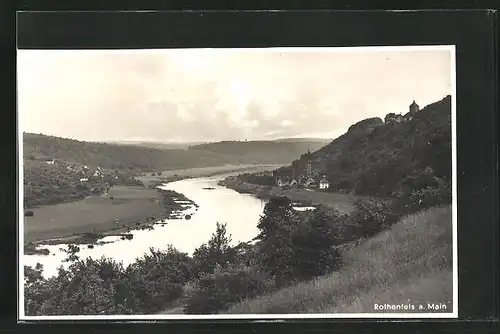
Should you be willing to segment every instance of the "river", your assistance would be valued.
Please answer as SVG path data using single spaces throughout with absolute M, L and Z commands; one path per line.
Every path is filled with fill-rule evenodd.
M 137 230 L 129 232 L 134 235 L 132 240 L 122 240 L 118 237 L 110 236 L 103 239 L 103 241 L 113 241 L 102 245 L 96 245 L 91 249 L 84 245 L 80 245 L 79 258 L 85 258 L 90 257 L 96 259 L 103 257 L 112 258 L 126 266 L 145 253 L 149 252 L 150 247 L 164 249 L 169 244 L 180 250 L 191 255 L 194 250 L 203 243 L 207 242 L 215 231 L 217 222 L 227 223 L 227 230 L 232 236 L 233 244 L 243 241 L 249 241 L 259 233 L 256 226 L 264 208 L 265 202 L 248 194 L 241 194 L 233 190 L 217 185 L 218 181 L 229 175 L 218 175 L 213 177 L 203 178 L 186 179 L 165 184 L 161 188 L 175 191 L 183 194 L 198 205 L 198 208 L 191 206 L 182 214 L 192 214 L 190 220 L 180 219 L 165 220 L 163 225 L 159 222 L 155 224 L 153 230 Z M 44 276 L 49 277 L 57 273 L 57 269 L 61 264 L 67 268 L 69 263 L 62 263 L 67 254 L 61 250 L 67 248 L 67 245 L 44 245 L 41 247 L 49 249 L 51 255 L 24 255 L 23 259 L 24 265 L 35 266 L 38 262 L 44 266 Z M 206 190 L 205 187 L 212 187 L 214 190 Z

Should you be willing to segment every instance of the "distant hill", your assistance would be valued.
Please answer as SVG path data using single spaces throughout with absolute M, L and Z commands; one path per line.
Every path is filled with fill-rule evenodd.
M 312 144 L 316 143 L 325 145 L 332 141 L 330 140 L 332 139 L 318 138 L 282 138 L 273 140 L 274 142 L 293 143 L 304 143 L 304 142 Z
M 324 146 L 329 141 L 322 139 L 291 139 L 286 139 L 263 141 L 224 141 L 190 146 L 188 151 L 209 152 L 220 154 L 236 156 L 250 163 L 261 161 L 266 161 L 266 163 L 274 163 L 279 164 L 288 163 L 293 159 L 309 150 L 314 151 Z
M 404 115 L 401 122 L 389 121 L 385 122 L 379 118 L 370 118 L 352 125 L 346 133 L 309 155 L 303 154 L 290 165 L 282 168 L 276 172 L 291 176 L 303 173 L 309 159 L 317 173 L 326 175 L 330 183 L 330 191 L 345 191 L 365 195 L 375 195 L 386 196 L 395 195 L 403 189 L 404 180 L 424 170 L 432 170 L 432 174 L 449 182 L 451 178 L 451 97 L 447 96 L 440 101 L 431 104 L 416 113 Z M 408 115 L 414 118 L 404 120 Z
M 121 170 L 125 169 L 150 170 L 158 170 L 179 169 L 219 164 L 220 158 L 212 154 L 203 154 L 203 152 L 198 156 L 181 149 L 164 150 L 156 148 L 100 143 L 87 142 L 37 134 L 24 133 L 24 157 L 46 158 L 85 164 L 89 166 Z
M 184 150 L 188 149 L 188 147 L 193 145 L 202 144 L 202 142 L 179 143 L 175 143 L 165 142 L 167 143 L 159 142 L 152 142 L 130 141 L 110 141 L 109 144 L 122 145 L 133 146 L 153 148 L 160 149 L 184 149 Z
M 314 150 L 322 146 L 321 142 L 277 142 L 271 141 L 223 142 L 195 145 L 189 147 L 175 148 L 169 144 L 153 143 L 159 147 L 149 147 L 152 143 L 142 143 L 138 145 L 101 143 L 87 142 L 44 135 L 40 134 L 24 133 L 23 143 L 24 151 L 24 158 L 32 160 L 54 159 L 67 162 L 80 163 L 88 166 L 119 170 L 129 170 L 133 169 L 143 171 L 180 169 L 216 166 L 227 164 L 285 164 L 309 149 Z

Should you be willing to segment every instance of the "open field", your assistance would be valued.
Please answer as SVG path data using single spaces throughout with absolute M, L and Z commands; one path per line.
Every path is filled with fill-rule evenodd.
M 76 202 L 42 206 L 33 209 L 34 217 L 24 217 L 24 236 L 25 242 L 29 242 L 72 235 L 77 233 L 105 231 L 117 227 L 116 219 L 122 225 L 132 224 L 140 220 L 162 214 L 164 211 L 159 202 L 161 196 L 157 190 L 134 186 L 116 186 L 111 188 L 108 194 L 101 196 L 92 196 Z
M 148 185 L 160 182 L 167 182 L 174 181 L 186 178 L 204 177 L 208 177 L 221 174 L 236 172 L 255 172 L 275 169 L 280 167 L 283 165 L 259 165 L 247 164 L 245 165 L 228 165 L 212 167 L 205 167 L 162 171 L 161 176 L 148 174 L 139 178 L 145 185 Z
M 388 230 L 370 239 L 362 241 L 345 251 L 343 255 L 345 266 L 339 271 L 313 280 L 288 287 L 271 294 L 263 296 L 234 305 L 225 313 L 234 314 L 320 313 L 385 312 L 401 313 L 414 312 L 452 312 L 452 229 L 451 206 L 435 208 L 408 216 Z M 380 304 L 401 305 L 395 310 L 374 310 L 374 303 Z M 439 305 L 438 309 L 433 310 L 428 308 L 428 304 Z M 401 309 L 405 305 L 414 305 L 415 309 Z
M 318 191 L 302 189 L 283 189 L 279 187 L 258 185 L 247 183 L 237 182 L 235 178 L 229 178 L 220 183 L 227 187 L 242 193 L 249 193 L 261 198 L 269 198 L 277 196 L 288 196 L 292 201 L 309 203 L 315 205 L 320 204 L 330 208 L 336 209 L 342 212 L 349 213 L 354 210 L 354 203 L 357 197 L 347 194 L 322 192 Z

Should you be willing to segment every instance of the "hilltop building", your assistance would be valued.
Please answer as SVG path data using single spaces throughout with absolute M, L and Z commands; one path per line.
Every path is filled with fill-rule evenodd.
M 412 103 L 409 107 L 409 112 L 411 113 L 415 113 L 419 111 L 420 110 L 419 106 L 415 101 L 414 99 Z
M 387 114 L 384 120 L 385 123 L 401 123 L 403 120 L 403 116 L 400 114 L 391 113 Z
M 417 104 L 414 99 L 412 103 L 409 107 L 409 112 L 403 117 L 403 121 L 408 121 L 412 120 L 415 114 L 420 111 L 420 108 L 418 104 Z

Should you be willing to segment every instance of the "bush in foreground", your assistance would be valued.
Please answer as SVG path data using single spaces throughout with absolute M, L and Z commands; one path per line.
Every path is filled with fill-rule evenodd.
M 355 209 L 350 218 L 352 222 L 354 222 L 358 228 L 355 234 L 355 238 L 372 236 L 383 230 L 389 228 L 399 217 L 393 212 L 392 203 L 386 200 L 382 200 L 370 198 L 362 198 L 355 201 L 354 205 Z
M 231 265 L 225 268 L 219 266 L 210 274 L 203 274 L 188 286 L 185 291 L 187 300 L 187 304 L 184 308 L 184 312 L 188 314 L 213 314 L 226 309 L 232 304 L 239 302 L 245 299 L 252 298 L 269 290 L 272 285 L 272 281 L 268 279 L 267 275 L 254 267 L 242 265 Z

